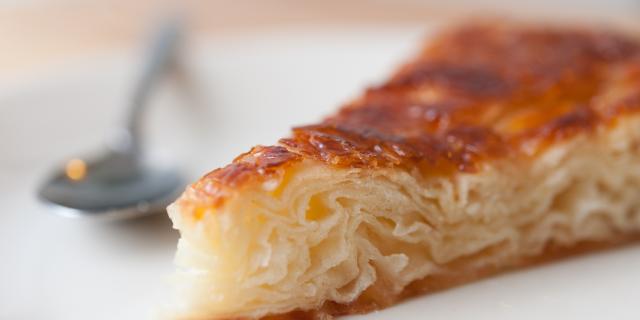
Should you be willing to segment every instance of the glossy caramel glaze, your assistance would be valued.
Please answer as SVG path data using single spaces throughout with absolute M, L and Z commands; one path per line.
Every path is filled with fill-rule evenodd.
M 221 205 L 226 198 L 239 189 L 241 185 L 251 180 L 260 179 L 273 175 L 288 165 L 297 162 L 302 157 L 292 152 L 281 146 L 256 146 L 246 153 L 239 156 L 234 159 L 232 164 L 222 168 L 219 168 L 209 173 L 188 188 L 185 193 L 189 193 L 188 197 L 183 195 L 182 200 L 195 198 L 199 200 L 197 206 L 206 205 L 216 207 Z M 194 215 L 201 215 L 200 210 L 192 210 Z M 186 200 L 181 204 L 185 205 L 189 205 L 190 201 Z
M 578 29 L 478 23 L 446 31 L 427 45 L 415 59 L 403 66 L 386 83 L 369 89 L 359 98 L 318 124 L 294 128 L 291 137 L 280 140 L 279 147 L 259 147 L 238 158 L 231 164 L 206 175 L 187 191 L 218 206 L 226 196 L 246 181 L 270 176 L 284 166 L 305 159 L 314 159 L 330 165 L 345 167 L 376 168 L 397 166 L 418 167 L 423 173 L 476 172 L 487 159 L 534 155 L 547 146 L 577 134 L 592 132 L 595 128 L 613 123 L 620 115 L 640 109 L 640 45 L 635 39 L 609 32 Z

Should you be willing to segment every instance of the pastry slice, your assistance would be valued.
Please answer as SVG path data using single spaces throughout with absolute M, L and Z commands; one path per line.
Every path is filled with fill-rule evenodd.
M 212 171 L 187 188 L 183 195 L 169 207 L 170 218 L 181 234 L 177 255 L 178 319 L 225 319 L 273 317 L 299 319 L 304 316 L 326 319 L 336 315 L 364 312 L 388 306 L 408 296 L 455 285 L 503 270 L 634 239 L 640 232 L 640 46 L 637 39 L 608 31 L 502 23 L 477 23 L 445 30 L 383 84 L 371 88 L 320 123 L 294 128 L 290 136 L 271 146 L 259 146 L 236 158 L 229 166 Z

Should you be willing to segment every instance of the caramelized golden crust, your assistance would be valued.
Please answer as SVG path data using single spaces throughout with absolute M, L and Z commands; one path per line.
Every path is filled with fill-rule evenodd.
M 256 146 L 246 153 L 242 154 L 234 159 L 233 163 L 223 168 L 218 168 L 204 176 L 197 182 L 188 188 L 184 196 L 177 200 L 183 205 L 187 205 L 190 199 L 198 199 L 200 203 L 208 204 L 209 206 L 216 207 L 221 205 L 225 198 L 241 187 L 241 185 L 253 179 L 263 179 L 275 174 L 280 169 L 287 165 L 300 160 L 300 156 L 287 150 L 286 148 L 279 146 Z
M 634 39 L 608 32 L 595 32 L 578 29 L 561 29 L 494 24 L 472 24 L 446 32 L 425 47 L 415 59 L 404 66 L 386 83 L 368 90 L 362 96 L 319 124 L 294 128 L 291 137 L 282 139 L 279 147 L 259 147 L 236 159 L 231 165 L 211 172 L 188 190 L 194 196 L 220 206 L 230 191 L 251 179 L 262 179 L 277 172 L 279 168 L 306 158 L 321 161 L 330 165 L 371 168 L 397 166 L 413 166 L 428 174 L 458 171 L 473 172 L 481 169 L 483 161 L 503 157 L 523 157 L 535 155 L 546 146 L 580 133 L 588 133 L 598 126 L 607 125 L 622 114 L 640 109 L 640 44 Z

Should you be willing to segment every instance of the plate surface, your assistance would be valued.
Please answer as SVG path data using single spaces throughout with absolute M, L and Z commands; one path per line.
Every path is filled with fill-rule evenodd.
M 138 319 L 155 318 L 157 308 L 166 297 L 177 235 L 164 215 L 123 223 L 63 219 L 52 214 L 34 200 L 34 189 L 51 166 L 73 156 L 96 150 L 120 117 L 136 68 L 129 52 L 102 56 L 69 65 L 64 69 L 17 85 L 0 87 L 0 201 L 3 217 L 0 226 L 0 319 Z M 429 29 L 426 25 L 390 28 L 273 30 L 255 34 L 221 38 L 197 45 L 189 54 L 188 65 L 194 93 L 186 97 L 168 83 L 154 100 L 145 128 L 149 144 L 149 159 L 154 163 L 180 163 L 192 180 L 211 169 L 229 162 L 234 156 L 256 144 L 269 144 L 286 134 L 291 126 L 316 121 L 368 85 L 375 84 L 412 52 Z M 352 319 L 538 319 L 543 318 L 638 319 L 637 305 L 640 283 L 640 246 L 629 247 L 580 257 L 504 275 L 409 301 L 392 308 Z

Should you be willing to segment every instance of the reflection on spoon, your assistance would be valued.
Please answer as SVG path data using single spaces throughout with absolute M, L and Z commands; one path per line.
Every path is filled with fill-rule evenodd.
M 182 25 L 179 19 L 173 18 L 165 21 L 161 26 L 149 50 L 149 57 L 137 87 L 132 98 L 129 116 L 126 123 L 110 143 L 106 152 L 101 156 L 94 159 L 82 159 L 76 158 L 69 160 L 63 168 L 58 169 L 41 187 L 38 192 L 38 197 L 55 208 L 57 212 L 65 216 L 77 217 L 82 216 L 101 217 L 111 219 L 124 219 L 157 212 L 169 203 L 182 190 L 183 184 L 178 170 L 153 168 L 143 162 L 140 134 L 140 123 L 150 94 L 160 78 L 167 72 L 175 61 L 180 40 Z

